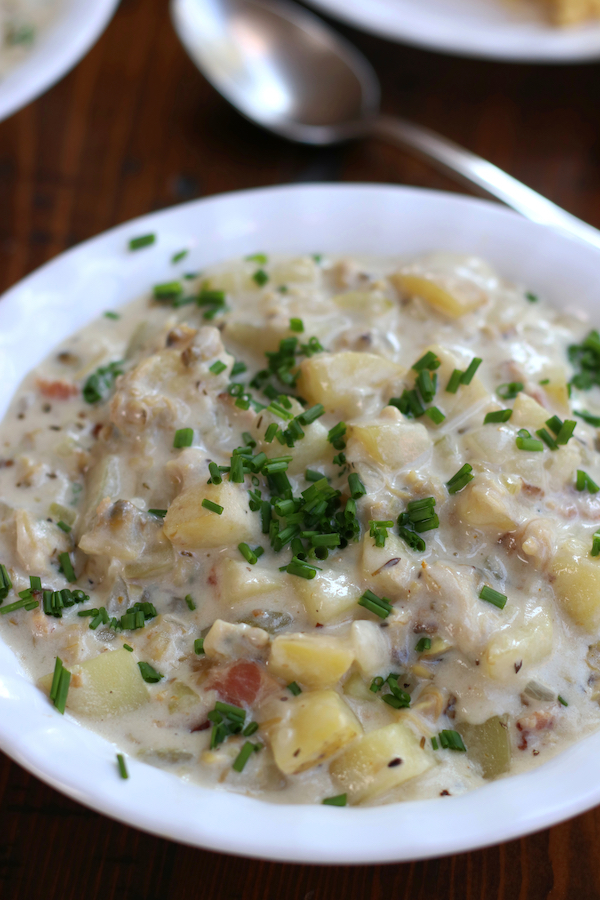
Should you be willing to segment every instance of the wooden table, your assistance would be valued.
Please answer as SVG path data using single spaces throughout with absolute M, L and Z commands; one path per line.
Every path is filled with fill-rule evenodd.
M 171 28 L 164 0 L 124 0 L 106 33 L 78 68 L 46 95 L 0 125 L 0 291 L 66 248 L 130 218 L 179 202 L 224 191 L 270 184 L 334 180 L 399 183 L 454 190 L 453 185 L 421 163 L 391 148 L 371 141 L 328 150 L 293 146 L 246 123 L 203 81 L 186 57 Z M 597 900 L 600 896 L 600 812 L 594 811 L 543 833 L 483 851 L 419 863 L 359 868 L 294 866 L 242 860 L 181 846 L 117 824 L 61 796 L 0 755 L 0 896 L 9 900 L 117 900 L 173 900 L 189 896 L 223 900 L 385 900 L 492 900 Z M 433 55 L 343 29 L 369 56 L 382 79 L 385 110 L 405 114 L 485 156 L 580 217 L 600 227 L 600 79 L 597 65 L 539 67 L 470 61 Z

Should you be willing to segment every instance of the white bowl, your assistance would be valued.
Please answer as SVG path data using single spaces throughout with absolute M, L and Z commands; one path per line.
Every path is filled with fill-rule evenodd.
M 442 52 L 480 58 L 539 63 L 589 61 L 600 58 L 600 21 L 594 20 L 567 28 L 558 28 L 544 19 L 543 4 L 528 2 L 500 0 L 367 0 L 308 0 L 313 5 L 329 15 L 384 38 L 407 43 Z
M 56 18 L 46 29 L 42 30 L 35 44 L 25 57 L 0 80 L 0 122 L 47 90 L 70 70 L 88 51 L 104 30 L 112 17 L 119 0 L 62 0 Z
M 42 360 L 54 345 L 104 310 L 112 309 L 148 290 L 152 284 L 172 278 L 171 254 L 185 247 L 192 248 L 185 266 L 195 270 L 215 261 L 259 251 L 289 253 L 416 254 L 439 249 L 479 254 L 510 278 L 565 309 L 583 310 L 600 320 L 598 291 L 600 252 L 532 223 L 493 203 L 418 189 L 364 185 L 315 185 L 271 188 L 217 196 L 146 216 L 114 229 L 56 258 L 12 288 L 0 302 L 0 415 L 26 372 Z M 500 780 L 462 796 L 368 808 L 273 805 L 222 790 L 205 789 L 130 758 L 130 779 L 118 778 L 113 745 L 52 708 L 39 690 L 29 681 L 11 650 L 0 640 L 0 747 L 35 775 L 80 802 L 139 828 L 193 845 L 250 856 L 302 862 L 365 863 L 407 860 L 459 852 L 515 838 L 580 813 L 600 801 L 600 731 L 527 774 Z M 126 251 L 129 238 L 150 232 L 158 233 L 157 244 L 134 253 Z

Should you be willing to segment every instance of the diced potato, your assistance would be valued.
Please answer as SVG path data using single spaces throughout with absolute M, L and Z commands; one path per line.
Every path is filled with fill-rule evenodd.
M 553 650 L 553 625 L 552 618 L 548 610 L 542 607 L 536 607 L 526 618 L 524 623 L 498 631 L 492 637 L 483 655 L 484 670 L 494 680 L 507 681 L 521 671 L 525 672 L 531 666 L 547 658 Z
M 235 604 L 249 598 L 278 591 L 283 589 L 284 581 L 283 575 L 277 571 L 255 565 L 251 566 L 242 560 L 224 559 L 218 565 L 216 571 L 217 583 L 222 602 L 229 604 Z
M 531 397 L 521 392 L 517 396 L 514 403 L 510 423 L 517 428 L 525 428 L 532 432 L 544 427 L 551 414 L 544 407 Z
M 185 633 L 185 627 L 178 621 L 167 615 L 159 615 L 143 629 L 139 638 L 143 643 L 143 658 L 155 664 L 163 664 L 169 658 L 174 663 L 181 654 L 177 644 L 177 639 L 182 637 Z
M 354 661 L 354 654 L 350 646 L 342 639 L 328 635 L 293 633 L 287 633 L 275 637 L 272 642 L 268 665 L 271 672 L 288 683 L 296 681 L 312 689 L 334 687 L 346 673 Z
M 548 384 L 544 384 L 542 387 L 552 404 L 562 416 L 567 417 L 571 412 L 571 405 L 569 391 L 568 377 L 564 366 L 551 366 L 543 370 L 540 374 L 543 376 L 540 381 L 548 379 Z
M 358 672 L 354 672 L 344 683 L 343 690 L 345 695 L 355 700 L 367 702 L 374 701 L 378 696 L 370 690 L 369 686 Z
M 314 259 L 310 256 L 303 256 L 280 262 L 274 261 L 270 271 L 271 277 L 271 281 L 274 285 L 305 284 L 310 284 L 315 282 L 319 271 L 319 267 Z
M 424 300 L 437 311 L 442 313 L 452 319 L 458 318 L 480 307 L 487 299 L 484 291 L 474 280 L 435 264 L 431 259 L 417 260 L 397 273 L 390 276 L 390 280 L 401 294 L 411 297 L 416 296 Z
M 176 680 L 171 687 L 168 705 L 169 713 L 173 714 L 179 712 L 186 713 L 190 711 L 199 703 L 200 699 L 198 693 L 189 687 L 184 682 Z
M 296 441 L 294 447 L 290 448 L 286 447 L 283 452 L 293 457 L 288 467 L 289 474 L 296 475 L 304 472 L 306 468 L 313 467 L 325 458 L 331 458 L 331 445 L 327 439 L 328 431 L 318 420 L 308 426 L 303 426 L 305 437 Z
M 334 690 L 322 690 L 305 693 L 291 699 L 285 705 L 285 713 L 277 720 L 271 722 L 267 730 L 276 764 L 284 774 L 297 774 L 321 763 L 362 733 L 361 725 L 343 699 Z
M 394 303 L 380 291 L 350 291 L 345 293 L 334 296 L 331 300 L 343 310 L 347 310 L 355 314 L 362 314 L 368 317 L 377 316 L 384 314 L 394 307 Z
M 361 544 L 362 557 L 361 562 L 362 574 L 373 590 L 393 599 L 404 596 L 409 586 L 413 581 L 418 562 L 412 553 L 401 539 L 389 531 L 384 547 L 378 548 L 373 537 L 365 530 Z
M 357 608 L 357 604 L 362 592 L 348 577 L 342 574 L 333 574 L 321 572 L 312 580 L 298 579 L 295 585 L 297 594 L 304 605 L 311 624 L 326 624 L 344 617 Z
M 511 749 L 510 736 L 506 716 L 494 716 L 480 724 L 458 723 L 457 729 L 463 738 L 469 758 L 481 766 L 483 777 L 487 779 L 492 779 L 510 770 L 511 760 Z
M 348 428 L 349 439 L 346 454 L 349 459 L 354 459 L 358 455 L 366 456 L 394 473 L 411 464 L 432 448 L 432 440 L 424 424 L 398 421 L 382 421 L 366 425 L 353 425 Z
M 517 527 L 518 521 L 511 508 L 511 494 L 505 486 L 491 476 L 485 475 L 479 475 L 466 488 L 458 494 L 456 505 L 456 511 L 462 522 L 477 528 L 489 529 L 498 535 L 514 531 Z
M 102 653 L 98 656 L 70 669 L 72 676 L 66 704 L 67 709 L 77 714 L 105 718 L 130 712 L 149 701 L 149 692 L 143 680 L 134 654 L 122 648 Z M 40 687 L 49 692 L 53 677 L 52 673 L 39 680 Z
M 126 563 L 124 567 L 124 576 L 129 579 L 154 579 L 164 574 L 172 569 L 175 561 L 173 547 L 160 530 L 146 545 L 139 559 Z
M 332 412 L 344 419 L 351 418 L 360 415 L 385 388 L 398 383 L 404 372 L 401 366 L 384 357 L 369 353 L 345 351 L 333 354 L 320 353 L 303 361 L 301 365 L 301 373 L 297 385 L 298 392 L 312 404 L 322 403 L 328 412 Z
M 551 564 L 550 572 L 554 579 L 552 584 L 557 600 L 574 622 L 590 633 L 596 634 L 600 628 L 600 559 L 591 557 L 587 546 L 575 541 L 571 541 L 560 547 Z
M 204 651 L 207 659 L 225 660 L 243 658 L 260 658 L 266 655 L 270 640 L 269 634 L 265 630 L 242 623 L 234 624 L 218 619 L 213 624 L 204 640 Z
M 351 640 L 356 662 L 360 670 L 365 676 L 372 677 L 391 667 L 391 658 L 390 645 L 380 624 L 366 620 L 352 622 L 351 631 Z
M 258 324 L 236 321 L 226 322 L 223 334 L 225 340 L 237 342 L 240 346 L 249 347 L 260 354 L 277 351 L 281 340 L 290 335 L 289 319 L 279 318 L 267 324 Z
M 431 753 L 420 747 L 418 740 L 410 729 L 400 721 L 375 730 L 358 739 L 330 764 L 330 772 L 343 792 L 347 793 L 352 803 L 356 803 L 376 797 L 421 774 L 430 768 L 434 763 Z
M 465 415 L 470 416 L 485 409 L 494 407 L 491 395 L 476 373 L 469 385 L 460 385 L 455 394 L 449 393 L 445 389 L 455 369 L 464 370 L 470 360 L 460 359 L 448 350 L 438 345 L 430 345 L 418 353 L 418 357 L 430 351 L 437 356 L 441 364 L 436 371 L 438 378 L 438 390 L 434 401 L 446 416 L 445 426 L 451 420 Z M 486 426 L 490 431 L 492 426 Z
M 177 548 L 190 550 L 219 547 L 225 545 L 258 540 L 260 536 L 260 518 L 249 510 L 246 490 L 241 486 L 224 481 L 220 485 L 208 484 L 197 484 L 185 490 L 175 498 L 168 511 L 164 521 L 164 532 L 167 537 Z M 223 511 L 220 515 L 202 506 L 204 498 L 223 507 Z

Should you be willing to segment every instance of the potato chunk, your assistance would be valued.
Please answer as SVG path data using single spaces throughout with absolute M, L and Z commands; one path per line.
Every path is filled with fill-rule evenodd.
M 177 548 L 191 550 L 218 547 L 224 545 L 256 540 L 260 535 L 260 519 L 249 510 L 246 491 L 241 487 L 224 481 L 221 485 L 205 484 L 197 484 L 185 490 L 177 496 L 169 508 L 164 521 L 164 533 Z M 223 507 L 223 511 L 221 515 L 203 507 L 202 502 L 205 498 Z
M 383 389 L 398 382 L 405 371 L 402 367 L 388 359 L 374 354 L 349 351 L 345 351 L 334 354 L 320 353 L 303 361 L 297 387 L 300 394 L 312 404 L 322 403 L 328 412 L 334 412 L 342 418 L 352 418 L 364 412 L 381 393 Z
M 401 539 L 392 533 L 388 533 L 384 548 L 378 548 L 373 537 L 366 530 L 362 540 L 362 574 L 373 590 L 393 599 L 404 597 L 408 588 L 415 577 L 418 562 L 406 545 Z
M 272 721 L 267 730 L 276 764 L 284 774 L 297 774 L 321 763 L 363 732 L 361 726 L 349 707 L 334 690 L 322 690 L 302 694 L 286 702 L 283 716 Z
M 268 666 L 271 672 L 286 682 L 297 681 L 312 689 L 334 687 L 353 664 L 354 654 L 346 642 L 339 638 L 328 635 L 287 633 L 278 636 L 272 641 Z
M 362 592 L 348 577 L 342 574 L 329 574 L 324 572 L 319 574 L 312 580 L 296 579 L 298 583 L 295 587 L 297 594 L 304 605 L 311 624 L 325 624 L 342 618 L 355 608 Z
M 439 386 L 435 401 L 447 418 L 444 425 L 448 425 L 449 421 L 466 415 L 470 416 L 485 408 L 494 408 L 491 395 L 483 384 L 478 375 L 475 375 L 468 385 L 461 385 L 455 394 L 449 393 L 445 389 L 453 373 L 456 368 L 464 370 L 469 361 L 456 356 L 448 350 L 438 345 L 430 345 L 423 350 L 421 355 L 428 351 L 433 352 L 438 358 L 441 364 L 437 371 Z
M 376 797 L 421 774 L 431 767 L 434 761 L 430 753 L 419 746 L 419 741 L 408 727 L 402 723 L 398 722 L 370 732 L 356 741 L 331 763 L 330 772 L 342 790 L 348 794 L 351 802 L 356 803 Z
M 522 392 L 517 395 L 514 403 L 510 423 L 517 428 L 526 428 L 532 432 L 544 427 L 546 422 L 550 417 L 550 413 L 540 404 L 535 400 Z
M 480 724 L 459 723 L 457 727 L 464 740 L 469 758 L 475 761 L 481 766 L 483 777 L 487 779 L 494 778 L 510 770 L 511 760 L 511 747 L 507 716 L 494 716 Z
M 590 633 L 597 634 L 600 629 L 600 559 L 589 556 L 589 548 L 579 542 L 571 541 L 560 547 L 551 565 L 551 573 L 554 577 L 553 586 L 557 600 L 574 622 Z
M 490 476 L 482 475 L 477 477 L 467 488 L 459 493 L 456 505 L 456 510 L 461 520 L 467 524 L 479 528 L 487 529 L 498 535 L 514 531 L 517 527 L 517 517 L 513 512 L 511 506 L 511 496 L 507 488 Z
M 517 673 L 541 661 L 550 655 L 553 649 L 553 625 L 552 618 L 548 610 L 538 606 L 526 618 L 524 623 L 496 632 L 490 641 L 483 655 L 484 669 L 492 679 L 504 681 L 514 677 Z
M 402 295 L 421 298 L 437 311 L 452 319 L 456 319 L 478 308 L 485 303 L 487 298 L 480 272 L 475 270 L 480 266 L 474 266 L 474 260 L 460 260 L 445 254 L 418 259 L 405 266 L 398 272 L 390 276 L 390 281 Z
M 392 471 L 396 472 L 413 463 L 432 447 L 432 440 L 425 426 L 419 423 L 412 423 L 400 421 L 380 421 L 365 425 L 355 425 L 348 428 L 349 438 L 346 454 L 348 458 L 354 459 L 356 455 L 366 456 L 378 464 Z
M 222 601 L 228 604 L 236 604 L 246 599 L 280 590 L 284 587 L 284 578 L 279 572 L 257 566 L 251 566 L 242 560 L 226 559 L 219 563 L 216 570 L 218 587 Z
M 67 709 L 77 714 L 105 718 L 130 712 L 149 701 L 149 692 L 139 670 L 134 654 L 122 648 L 114 651 L 108 651 L 79 665 L 72 666 L 71 671 L 72 676 L 66 704 Z M 41 678 L 39 684 L 44 690 L 49 691 L 52 683 L 53 674 Z

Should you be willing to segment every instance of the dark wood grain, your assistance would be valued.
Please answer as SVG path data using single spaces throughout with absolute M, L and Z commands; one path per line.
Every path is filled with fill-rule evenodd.
M 454 190 L 453 184 L 424 165 L 384 144 L 366 142 L 328 150 L 293 146 L 251 126 L 234 113 L 197 74 L 180 47 L 170 27 L 165 0 L 124 0 L 107 32 L 75 70 L 45 96 L 0 125 L 0 289 L 4 289 L 64 249 L 132 217 L 185 200 L 229 190 L 279 183 L 335 180 L 401 183 Z M 594 811 L 538 835 L 470 854 L 412 864 L 354 868 L 297 866 L 242 860 L 184 847 L 125 827 L 69 801 L 0 755 L 0 898 L 8 900 L 121 900 L 175 900 L 191 897 L 229 900 L 512 900 L 596 900 L 600 897 L 600 811 Z M 420 52 L 341 28 L 370 57 L 382 80 L 385 109 L 424 123 L 486 157 L 579 216 L 600 227 L 600 73 L 597 65 L 536 68 L 463 60 Z

